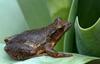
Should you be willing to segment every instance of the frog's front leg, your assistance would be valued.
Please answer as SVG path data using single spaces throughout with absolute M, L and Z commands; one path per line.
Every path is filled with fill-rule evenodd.
M 55 58 L 65 57 L 69 57 L 73 55 L 71 54 L 67 54 L 54 51 L 53 47 L 52 49 L 52 44 L 51 43 L 47 43 L 45 46 L 45 48 L 47 55 L 48 55 Z

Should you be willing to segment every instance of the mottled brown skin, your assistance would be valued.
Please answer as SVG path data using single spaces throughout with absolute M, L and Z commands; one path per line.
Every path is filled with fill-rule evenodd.
M 70 28 L 71 24 L 68 22 L 66 22 L 59 18 L 57 18 L 54 23 L 51 24 L 46 27 L 45 27 L 38 29 L 29 30 L 24 32 L 20 34 L 15 35 L 11 37 L 7 38 L 4 40 L 6 43 L 6 44 L 5 48 L 4 48 L 7 53 L 13 58 L 17 60 L 22 60 L 37 56 L 41 55 L 41 54 L 45 53 L 50 56 L 53 57 L 57 58 L 58 57 L 62 57 L 69 56 L 71 55 L 67 55 L 63 53 L 59 53 L 54 51 L 53 49 L 56 44 L 61 37 L 64 33 L 66 31 Z

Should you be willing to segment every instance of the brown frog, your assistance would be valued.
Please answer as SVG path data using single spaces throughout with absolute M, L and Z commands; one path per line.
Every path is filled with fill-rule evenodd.
M 5 39 L 4 42 L 5 40 L 6 44 L 5 48 L 4 48 L 7 53 L 14 59 L 18 60 L 22 60 L 37 56 L 38 56 L 45 53 L 45 54 L 50 56 L 53 57 L 57 58 L 59 57 L 63 57 L 70 56 L 72 55 L 68 55 L 63 53 L 55 52 L 53 48 L 54 48 L 54 47 L 57 43 L 58 41 L 64 33 L 66 31 L 70 28 L 71 24 L 68 22 L 63 21 L 61 18 L 56 18 L 55 22 L 54 22 L 51 24 L 45 27 L 38 29 L 29 30 L 24 32 L 20 34 L 15 35 Z

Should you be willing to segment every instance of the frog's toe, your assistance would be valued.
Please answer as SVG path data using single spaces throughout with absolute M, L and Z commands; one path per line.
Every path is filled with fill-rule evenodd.
M 72 55 L 72 54 L 60 53 L 55 53 L 50 55 L 53 56 L 51 57 L 58 58 L 67 57 L 71 57 Z

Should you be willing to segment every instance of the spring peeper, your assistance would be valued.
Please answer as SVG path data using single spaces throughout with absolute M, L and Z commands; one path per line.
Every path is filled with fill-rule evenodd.
M 45 53 L 49 56 L 57 58 L 62 57 L 70 56 L 72 55 L 68 55 L 63 53 L 55 52 L 53 48 L 54 48 L 54 47 L 57 43 L 63 34 L 70 28 L 71 24 L 68 22 L 63 21 L 61 18 L 56 18 L 54 22 L 47 26 L 42 28 L 36 29 L 28 30 L 19 34 L 15 35 L 5 39 L 4 41 L 6 42 L 6 45 L 4 49 L 8 54 L 9 55 L 14 59 L 18 60 L 22 60 L 37 56 L 38 56 Z

